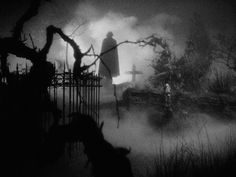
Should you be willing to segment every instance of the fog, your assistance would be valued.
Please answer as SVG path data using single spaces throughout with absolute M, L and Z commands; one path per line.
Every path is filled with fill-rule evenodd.
M 153 173 L 155 163 L 154 162 L 160 153 L 168 155 L 175 152 L 176 148 L 180 148 L 182 146 L 189 147 L 192 151 L 192 152 L 197 154 L 203 151 L 212 153 L 212 152 L 221 154 L 229 148 L 229 145 L 235 144 L 236 130 L 236 122 L 232 119 L 228 119 L 219 116 L 197 111 L 187 107 L 175 113 L 171 119 L 165 119 L 159 109 L 154 106 L 131 106 L 130 111 L 123 107 L 119 107 L 120 114 L 121 118 L 119 122 L 119 126 L 117 129 L 118 119 L 114 102 L 109 102 L 109 106 L 105 106 L 103 105 L 100 111 L 100 122 L 104 121 L 103 132 L 105 139 L 113 145 L 122 147 L 131 148 L 131 152 L 128 156 L 131 162 L 134 173 L 137 176 L 146 174 L 147 170 Z M 89 169 L 84 169 L 83 166 L 86 162 L 86 158 L 82 150 L 72 155 L 72 159 L 67 160 L 68 164 L 58 172 L 65 171 L 71 171 L 76 174 L 77 173 L 82 174 L 89 173 Z M 106 104 L 103 99 L 100 102 Z M 109 99 L 114 100 L 114 97 Z M 59 104 L 58 107 L 63 106 Z
M 105 37 L 108 31 L 113 31 L 115 39 L 119 42 L 126 40 L 134 41 L 149 36 L 154 33 L 167 40 L 173 54 L 178 57 L 182 56 L 185 48 L 185 44 L 189 29 L 189 22 L 194 12 L 201 14 L 202 19 L 206 26 L 207 30 L 210 34 L 215 34 L 218 32 L 229 33 L 235 30 L 234 16 L 232 8 L 229 4 L 221 2 L 207 1 L 196 2 L 192 1 L 185 2 L 184 0 L 176 2 L 168 1 L 164 3 L 150 0 L 150 4 L 142 1 L 130 1 L 125 4 L 122 0 L 118 1 L 79 1 L 71 0 L 65 2 L 61 0 L 56 0 L 51 3 L 46 2 L 42 4 L 38 15 L 25 24 L 24 31 L 25 35 L 31 34 L 35 45 L 40 49 L 45 44 L 46 34 L 46 26 L 53 25 L 60 27 L 66 35 L 74 34 L 71 36 L 78 44 L 82 51 L 86 51 L 93 44 L 96 54 L 100 53 L 102 41 Z M 124 44 L 118 48 L 119 55 L 120 69 L 121 76 L 114 78 L 114 83 L 118 84 L 124 82 L 131 81 L 131 76 L 125 73 L 132 69 L 132 65 L 135 64 L 137 69 L 145 73 L 137 77 L 138 83 L 144 83 L 153 72 L 150 64 L 154 54 L 151 47 L 142 48 L 137 45 L 128 44 Z M 3 10 L 1 18 L 5 23 L 4 28 L 1 28 L 0 35 L 5 36 L 9 34 L 18 18 L 29 5 L 22 3 L 16 4 L 7 1 L 6 9 L 2 8 Z M 60 65 L 66 61 L 66 43 L 56 35 L 52 46 L 48 55 L 48 60 L 56 63 L 60 70 Z M 24 61 L 14 56 L 9 56 L 9 62 L 11 65 L 11 70 L 15 69 L 15 62 L 24 63 Z M 69 47 L 68 60 L 71 68 L 74 62 L 72 47 Z M 84 58 L 83 63 L 91 63 L 95 58 Z M 32 46 L 31 41 L 27 39 L 26 44 Z M 97 71 L 98 63 L 91 70 Z M 23 0 L 19 2 L 26 2 Z
M 62 29 L 67 34 L 72 34 L 75 29 L 77 29 L 73 36 L 74 40 L 78 43 L 82 51 L 86 51 L 92 43 L 95 49 L 95 52 L 99 54 L 101 49 L 102 40 L 105 38 L 108 31 L 112 31 L 114 35 L 114 39 L 116 39 L 118 43 L 126 40 L 135 41 L 151 35 L 155 33 L 160 37 L 166 38 L 173 52 L 176 56 L 180 56 L 183 52 L 184 48 L 184 39 L 176 38 L 174 35 L 173 29 L 183 24 L 182 23 L 181 19 L 177 16 L 164 13 L 157 14 L 148 20 L 141 21 L 135 16 L 130 16 L 120 13 L 109 11 L 102 15 L 98 9 L 88 3 L 80 3 L 75 13 L 75 17 Z M 123 44 L 118 49 L 120 69 L 121 75 L 114 79 L 114 83 L 126 82 L 131 80 L 131 76 L 124 73 L 131 70 L 134 63 L 138 70 L 143 71 L 144 75 L 138 76 L 138 81 L 142 82 L 146 80 L 149 75 L 153 72 L 150 66 L 151 60 L 154 55 L 152 47 L 139 47 L 138 45 L 130 44 Z M 65 41 L 60 40 L 62 48 L 56 57 L 64 61 L 65 59 Z M 68 58 L 70 66 L 71 68 L 74 61 L 72 48 L 70 46 Z M 93 58 L 85 57 L 83 61 L 86 64 L 90 63 L 95 59 Z M 98 62 L 93 70 L 98 68 Z M 76 28 L 81 25 L 79 29 Z
M 214 150 L 221 149 L 228 138 L 235 137 L 236 133 L 236 122 L 232 119 L 226 118 L 219 115 L 211 115 L 213 114 L 198 111 L 193 108 L 186 107 L 175 112 L 173 118 L 169 119 L 170 120 L 164 118 L 162 113 L 159 108 L 152 106 L 139 105 L 139 106 L 132 105 L 130 110 L 128 110 L 122 106 L 119 107 L 120 117 L 119 126 L 117 129 L 118 121 L 117 113 L 115 107 L 115 98 L 110 92 L 110 95 L 101 95 L 101 99 L 100 122 L 104 121 L 103 133 L 104 133 L 106 139 L 114 145 L 119 146 L 131 147 L 133 153 L 139 153 L 151 156 L 155 156 L 161 146 L 167 153 L 175 149 L 176 145 L 187 144 L 192 146 L 196 149 L 209 148 L 209 144 L 214 147 Z M 58 103 L 59 109 L 62 109 L 62 90 L 58 89 Z M 65 95 L 66 111 L 69 103 L 68 100 L 68 90 L 66 90 Z M 53 100 L 53 92 L 50 93 Z M 236 117 L 235 113 L 232 117 Z
M 54 25 L 62 29 L 64 33 L 74 39 L 84 53 L 92 44 L 96 53 L 100 53 L 102 42 L 108 31 L 114 32 L 114 37 L 118 43 L 126 40 L 135 41 L 151 35 L 154 33 L 158 36 L 166 39 L 174 56 L 179 57 L 183 55 L 189 30 L 189 22 L 194 12 L 200 14 L 207 31 L 211 35 L 221 32 L 223 34 L 235 34 L 235 10 L 231 3 L 226 3 L 214 0 L 204 1 L 185 0 L 177 1 L 168 0 L 164 2 L 153 0 L 148 1 L 140 0 L 132 0 L 128 1 L 118 0 L 79 0 L 72 0 L 68 1 L 60 0 L 55 0 L 51 2 L 44 2 L 40 7 L 38 15 L 30 19 L 24 26 L 22 36 L 26 36 L 28 40 L 23 43 L 32 49 L 33 45 L 29 38 L 29 34 L 31 35 L 34 43 L 38 50 L 43 47 L 46 41 L 46 28 L 50 25 Z M 114 108 L 102 108 L 100 111 L 100 121 L 104 121 L 103 132 L 106 140 L 115 146 L 130 147 L 132 152 L 129 155 L 135 173 L 145 173 L 146 168 L 151 166 L 161 149 L 167 154 L 173 152 L 178 146 L 185 145 L 193 148 L 195 153 L 201 150 L 219 152 L 223 152 L 227 147 L 227 142 L 235 139 L 236 133 L 236 124 L 234 120 L 227 120 L 219 116 L 203 112 L 185 110 L 181 113 L 175 113 L 174 117 L 166 121 L 160 112 L 154 107 L 132 107 L 129 111 L 120 106 L 121 120 L 117 129 L 117 116 Z M 131 76 L 125 73 L 131 70 L 134 63 L 137 69 L 145 73 L 137 77 L 137 83 L 144 83 L 153 72 L 150 66 L 151 60 L 154 56 L 153 48 L 149 47 L 141 47 L 131 44 L 124 44 L 118 47 L 120 70 L 121 75 L 113 80 L 117 84 L 131 80 Z M 7 3 L 2 3 L 0 9 L 0 19 L 2 23 L 0 31 L 0 37 L 6 37 L 12 35 L 12 30 L 18 20 L 24 13 L 29 5 L 29 0 L 23 0 L 16 1 L 8 0 L 3 0 Z M 55 34 L 53 44 L 46 58 L 53 63 L 56 63 L 57 69 L 62 69 L 63 64 L 66 60 L 66 43 L 57 35 Z M 74 165 L 72 170 L 65 170 L 71 172 L 74 170 L 80 169 L 82 171 L 76 174 L 83 174 L 84 170 L 83 166 L 86 160 L 83 150 L 74 155 L 76 159 L 76 164 L 72 159 L 69 163 Z M 21 63 L 18 69 L 25 69 L 25 62 L 30 66 L 30 62 L 9 54 L 8 61 L 12 72 L 16 67 L 16 63 Z M 68 55 L 68 60 L 70 68 L 72 69 L 74 61 L 72 48 L 69 46 Z M 106 97 L 106 102 L 114 101 L 113 94 L 101 91 L 101 98 Z M 88 64 L 95 60 L 93 57 L 85 57 L 82 64 Z M 56 164 L 53 170 L 60 174 L 62 168 Z M 62 99 L 62 90 L 58 88 L 58 100 Z M 90 69 L 97 72 L 98 63 Z M 61 109 L 62 105 L 60 102 L 57 106 Z M 68 99 L 68 89 L 65 94 Z M 67 176 L 62 173 L 57 176 Z M 48 176 L 52 175 L 48 172 Z
M 221 120 L 221 118 L 213 117 L 205 113 L 197 112 L 189 113 L 185 118 L 175 115 L 172 119 L 165 121 L 155 109 L 146 109 L 134 108 L 129 111 L 121 109 L 121 113 L 122 117 L 119 124 L 119 128 L 117 128 L 117 117 L 114 111 L 107 109 L 101 110 L 101 121 L 104 121 L 104 125 L 103 132 L 106 139 L 114 145 L 118 146 L 131 147 L 131 153 L 129 156 L 131 160 L 135 173 L 140 174 L 145 173 L 148 167 L 152 171 L 152 166 L 155 159 L 160 151 L 161 150 L 167 155 L 183 145 L 188 146 L 192 149 L 194 153 L 198 153 L 203 150 L 207 152 L 212 151 L 217 154 L 222 152 L 229 147 L 225 146 L 231 141 L 235 142 L 236 128 L 236 123 L 232 121 Z

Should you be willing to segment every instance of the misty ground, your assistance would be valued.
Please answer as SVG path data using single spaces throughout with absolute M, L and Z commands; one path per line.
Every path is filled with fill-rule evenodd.
M 214 152 L 220 151 L 225 148 L 229 148 L 225 145 L 227 139 L 236 137 L 236 121 L 232 118 L 236 117 L 234 112 L 231 117 L 226 117 L 220 114 L 216 114 L 213 112 L 208 112 L 193 108 L 187 107 L 177 112 L 175 112 L 173 117 L 169 119 L 164 119 L 161 111 L 154 106 L 136 105 L 132 106 L 129 110 L 122 106 L 120 108 L 120 112 L 121 118 L 119 122 L 119 128 L 117 128 L 118 121 L 114 102 L 112 103 L 101 104 L 100 116 L 100 120 L 104 122 L 103 132 L 106 139 L 115 146 L 131 147 L 131 152 L 128 156 L 130 159 L 135 176 L 146 176 L 146 175 L 154 172 L 154 163 L 160 150 L 163 149 L 167 154 L 173 152 L 177 146 L 185 145 L 194 147 L 196 150 L 201 149 L 209 150 L 209 147 L 214 147 Z M 57 163 L 47 167 L 41 172 L 39 176 L 49 177 L 50 176 L 85 177 L 90 175 L 90 167 L 86 168 L 84 167 L 86 163 L 86 157 L 83 153 L 83 148 L 81 145 L 79 152 L 74 152 L 71 157 L 65 156 Z
M 155 107 L 152 108 L 143 106 L 135 106 L 130 111 L 122 110 L 122 118 L 120 122 L 120 127 L 116 130 L 117 122 L 115 114 L 110 110 L 102 110 L 102 116 L 105 122 L 104 131 L 105 136 L 112 144 L 124 146 L 133 148 L 130 156 L 135 174 L 145 174 L 147 170 L 152 171 L 152 165 L 154 165 L 154 161 L 161 147 L 167 153 L 175 150 L 175 147 L 183 144 L 191 146 L 201 149 L 203 144 L 207 150 L 209 144 L 214 147 L 215 152 L 219 149 L 224 148 L 226 138 L 236 136 L 236 122 L 233 120 L 223 120 L 206 113 L 196 112 L 190 112 L 186 115 L 174 115 L 174 117 L 166 121 L 162 116 L 160 112 L 155 110 Z

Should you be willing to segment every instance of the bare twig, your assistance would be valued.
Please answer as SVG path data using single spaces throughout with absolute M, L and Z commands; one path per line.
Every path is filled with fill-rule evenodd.
M 121 42 L 107 50 L 103 52 L 99 55 L 95 53 L 94 48 L 91 44 L 91 46 L 84 54 L 87 56 L 91 56 L 95 57 L 95 59 L 91 64 L 87 65 L 88 68 L 96 64 L 97 61 L 100 60 L 100 62 L 104 65 L 108 72 L 110 78 L 112 79 L 111 71 L 104 61 L 103 62 L 102 56 L 115 49 L 119 46 L 123 44 L 139 44 L 140 47 L 151 46 L 155 48 L 157 45 L 161 45 L 163 49 L 165 49 L 169 46 L 160 38 L 158 38 L 154 35 L 152 35 L 147 37 L 142 40 L 132 41 L 126 40 Z M 119 110 L 119 104 L 117 95 L 116 86 L 117 85 L 113 84 L 114 91 L 113 94 L 115 98 L 116 105 L 116 109 L 118 120 L 117 129 L 119 126 L 120 117 Z M 89 53 L 92 49 L 92 54 L 89 54 Z
M 70 37 L 72 37 L 75 32 L 81 27 L 87 23 L 86 19 L 85 21 L 84 21 L 75 28 L 69 36 Z
M 53 37 L 55 33 L 59 34 L 62 39 L 66 42 L 73 48 L 75 61 L 78 68 L 75 74 L 79 74 L 78 78 L 79 77 L 92 66 L 96 64 L 96 63 L 100 58 L 100 60 L 106 68 L 109 74 L 110 78 L 112 78 L 111 72 L 108 66 L 104 62 L 101 57 L 107 53 L 115 49 L 119 46 L 126 43 L 131 44 L 138 44 L 142 47 L 149 45 L 150 46 L 156 46 L 156 44 L 160 43 L 159 39 L 153 35 L 148 37 L 143 40 L 133 41 L 128 41 L 128 40 L 121 42 L 107 50 L 108 51 L 103 52 L 99 55 L 95 54 L 94 49 L 92 45 L 85 53 L 82 53 L 78 45 L 74 40 L 70 38 L 75 32 L 80 27 L 85 24 L 85 22 L 81 24 L 73 31 L 71 35 L 65 35 L 61 29 L 51 25 L 47 27 L 46 32 L 47 37 L 46 38 L 46 42 L 42 50 L 36 51 L 31 35 L 30 36 L 31 41 L 33 46 L 33 50 L 25 45 L 20 38 L 23 28 L 25 22 L 29 20 L 34 16 L 37 15 L 41 0 L 36 0 L 32 2 L 30 7 L 17 23 L 13 30 L 13 36 L 9 38 L 0 38 L 0 49 L 4 49 L 1 53 L 1 55 L 10 53 L 16 55 L 16 56 L 25 58 L 31 61 L 33 64 L 41 61 L 43 62 L 47 60 L 47 55 L 49 51 L 53 41 Z M 84 56 L 93 56 L 97 58 L 89 65 L 81 66 L 81 61 Z M 118 117 L 118 127 L 120 118 L 118 100 L 116 90 L 116 86 L 114 83 L 114 95 L 116 102 L 116 109 Z M 92 50 L 93 54 L 89 54 Z
M 38 14 L 38 10 L 41 2 L 41 0 L 33 0 L 31 3 L 30 7 L 29 8 L 17 22 L 13 30 L 13 36 L 11 36 L 17 40 L 20 40 L 20 38 L 23 28 L 24 24 L 33 17 L 37 15 Z
M 34 42 L 30 33 L 29 32 L 29 36 L 32 44 L 33 49 L 37 49 L 36 48 L 34 44 Z

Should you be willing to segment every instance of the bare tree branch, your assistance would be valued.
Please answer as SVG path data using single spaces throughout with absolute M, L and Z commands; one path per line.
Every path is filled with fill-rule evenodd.
M 91 47 L 83 54 L 87 56 L 92 56 L 97 58 L 90 64 L 86 66 L 89 68 L 94 65 L 95 65 L 98 60 L 104 65 L 108 72 L 110 78 L 112 79 L 111 71 L 110 69 L 102 59 L 102 56 L 115 49 L 119 46 L 123 44 L 139 44 L 140 47 L 150 46 L 155 47 L 158 45 L 163 44 L 162 46 L 163 48 L 165 47 L 166 49 L 165 42 L 164 44 L 159 41 L 161 40 L 153 40 L 158 38 L 155 37 L 155 35 L 152 35 L 147 37 L 142 40 L 132 41 L 128 41 L 130 40 L 123 41 L 114 46 L 107 50 L 103 52 L 99 55 L 95 53 L 94 48 L 91 44 Z M 117 129 L 119 126 L 120 117 L 119 110 L 119 104 L 117 95 L 116 86 L 117 85 L 113 84 L 114 91 L 113 94 L 115 98 L 116 105 L 116 109 L 118 120 Z M 89 54 L 89 53 L 92 49 L 92 54 Z
M 20 37 L 23 30 L 23 27 L 25 23 L 26 22 L 38 14 L 38 10 L 41 2 L 41 0 L 32 0 L 31 4 L 29 8 L 17 22 L 14 28 L 13 29 L 13 33 L 12 37 L 16 39 L 16 40 L 20 40 L 21 37 Z M 50 0 L 46 0 L 48 1 Z
M 29 34 L 30 39 L 32 44 L 33 49 L 36 49 L 33 39 L 31 34 Z
M 28 47 L 23 43 L 20 41 L 16 40 L 12 38 L 0 38 L 0 53 L 10 53 L 16 55 L 18 57 L 25 58 L 33 62 L 35 61 L 38 55 L 35 49 L 32 49 Z
M 101 61 L 107 69 L 110 76 L 112 79 L 110 68 L 102 61 L 101 57 L 112 50 L 116 49 L 119 46 L 126 43 L 133 44 L 138 44 L 142 47 L 149 45 L 155 47 L 160 41 L 153 35 L 148 37 L 143 40 L 133 41 L 128 41 L 128 40 L 121 42 L 104 52 L 99 55 L 95 54 L 94 50 L 92 45 L 85 53 L 82 53 L 79 47 L 75 41 L 68 36 L 64 34 L 61 29 L 51 25 L 47 27 L 46 32 L 46 42 L 42 50 L 37 51 L 33 43 L 32 37 L 30 36 L 33 47 L 33 49 L 27 47 L 21 39 L 21 35 L 23 28 L 24 24 L 34 16 L 37 15 L 41 0 L 36 0 L 32 2 L 30 7 L 17 23 L 13 30 L 13 36 L 8 38 L 0 38 L 0 47 L 1 51 L 0 51 L 2 58 L 6 58 L 8 53 L 14 54 L 18 57 L 26 58 L 26 59 L 30 60 L 33 64 L 36 63 L 46 62 L 47 55 L 53 42 L 53 38 L 55 33 L 59 34 L 62 39 L 69 44 L 73 49 L 74 53 L 75 63 L 77 66 L 77 72 L 73 74 L 79 74 L 80 77 L 82 73 L 92 66 L 100 59 Z M 89 65 L 81 66 L 82 58 L 85 56 L 92 56 L 96 57 L 95 61 Z M 116 101 L 116 108 L 118 116 L 118 124 L 120 119 L 118 101 L 116 91 L 116 85 L 114 85 L 114 94 Z M 71 35 L 79 28 L 82 24 L 73 31 Z M 92 49 L 93 54 L 89 54 Z M 0 60 L 4 62 L 5 60 Z

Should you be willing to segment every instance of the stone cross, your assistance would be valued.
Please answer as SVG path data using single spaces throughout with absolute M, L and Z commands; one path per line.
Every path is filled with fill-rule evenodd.
M 143 72 L 139 71 L 136 70 L 136 66 L 134 64 L 132 67 L 132 71 L 128 71 L 125 73 L 133 75 L 132 76 L 132 82 L 135 83 L 136 81 L 136 75 L 139 74 L 143 74 Z

